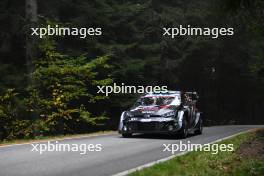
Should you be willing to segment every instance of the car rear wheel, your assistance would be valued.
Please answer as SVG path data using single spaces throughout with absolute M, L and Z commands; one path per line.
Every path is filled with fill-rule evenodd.
M 128 138 L 132 137 L 132 133 L 123 133 L 122 136 L 124 138 Z
M 203 129 L 203 125 L 202 120 L 201 118 L 198 123 L 198 127 L 196 131 L 195 130 L 195 134 L 199 135 L 202 134 Z

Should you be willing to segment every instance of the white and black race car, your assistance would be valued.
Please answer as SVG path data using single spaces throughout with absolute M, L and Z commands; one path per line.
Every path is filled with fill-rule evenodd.
M 131 137 L 135 133 L 159 133 L 176 134 L 183 138 L 187 137 L 188 133 L 193 132 L 197 134 L 202 134 L 203 126 L 201 115 L 196 106 L 198 100 L 198 96 L 196 92 L 169 91 L 164 93 L 150 93 L 143 96 L 139 98 L 131 109 L 123 112 L 120 119 L 119 128 L 119 133 L 124 137 Z

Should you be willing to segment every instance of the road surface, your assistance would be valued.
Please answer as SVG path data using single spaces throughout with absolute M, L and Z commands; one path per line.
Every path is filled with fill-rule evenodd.
M 163 144 L 177 144 L 180 140 L 175 139 L 162 135 L 138 135 L 132 138 L 122 138 L 117 134 L 112 134 L 93 137 L 88 137 L 62 140 L 58 143 L 73 144 L 102 144 L 102 151 L 98 152 L 89 152 L 83 156 L 78 152 L 45 152 L 41 155 L 37 152 L 31 152 L 33 148 L 31 144 L 16 145 L 0 147 L 0 176 L 104 176 L 116 174 L 123 171 L 170 156 L 171 152 L 163 152 L 164 147 Z M 264 126 L 249 125 L 245 126 L 238 125 L 240 126 L 228 126 L 206 127 L 203 134 L 196 136 L 192 135 L 183 141 L 184 142 L 198 143 L 202 144 L 209 143 L 222 138 L 255 128 L 264 127 Z

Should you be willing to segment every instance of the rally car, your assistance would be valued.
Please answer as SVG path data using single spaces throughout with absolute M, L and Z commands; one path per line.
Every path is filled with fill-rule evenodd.
M 136 102 L 133 107 L 129 110 L 125 111 L 121 114 L 119 126 L 119 133 L 124 137 L 130 137 L 136 133 L 165 133 L 179 136 L 182 138 L 186 138 L 189 133 L 193 132 L 196 134 L 202 134 L 203 124 L 201 116 L 201 112 L 197 109 L 196 105 L 198 100 L 198 96 L 196 92 L 169 91 L 168 92 L 156 93 L 150 93 L 140 97 Z

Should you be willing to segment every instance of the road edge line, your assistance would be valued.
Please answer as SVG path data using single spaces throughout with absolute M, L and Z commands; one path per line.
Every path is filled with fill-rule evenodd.
M 112 132 L 111 132 L 103 134 L 96 134 L 92 135 L 94 134 L 88 135 L 90 134 L 79 136 L 73 137 L 57 138 L 53 139 L 55 138 L 48 140 L 50 139 L 43 139 L 42 141 L 42 139 L 34 141 L 22 143 L 16 144 L 3 144 L 1 145 L 0 143 L 0 148 L 10 147 L 17 146 L 26 145 L 40 143 L 50 142 L 59 141 L 67 140 L 76 139 L 88 138 L 95 137 L 110 135 L 117 134 L 117 133 L 118 132 L 114 131 Z
M 165 158 L 142 165 L 125 171 L 115 174 L 111 175 L 112 176 L 127 176 L 127 175 L 137 171 L 139 171 L 146 168 L 150 167 L 157 164 L 162 163 L 166 161 L 170 160 L 176 157 L 184 155 L 190 152 L 193 152 L 191 151 L 184 151 L 186 152 L 182 152 Z M 214 141 L 207 143 L 205 144 L 211 144 L 223 141 L 224 140 L 235 137 L 242 134 L 250 132 L 254 130 L 259 129 L 260 128 L 253 128 L 255 129 L 251 129 L 234 134 L 220 139 L 218 139 Z M 203 145 L 205 145 L 204 143 Z

